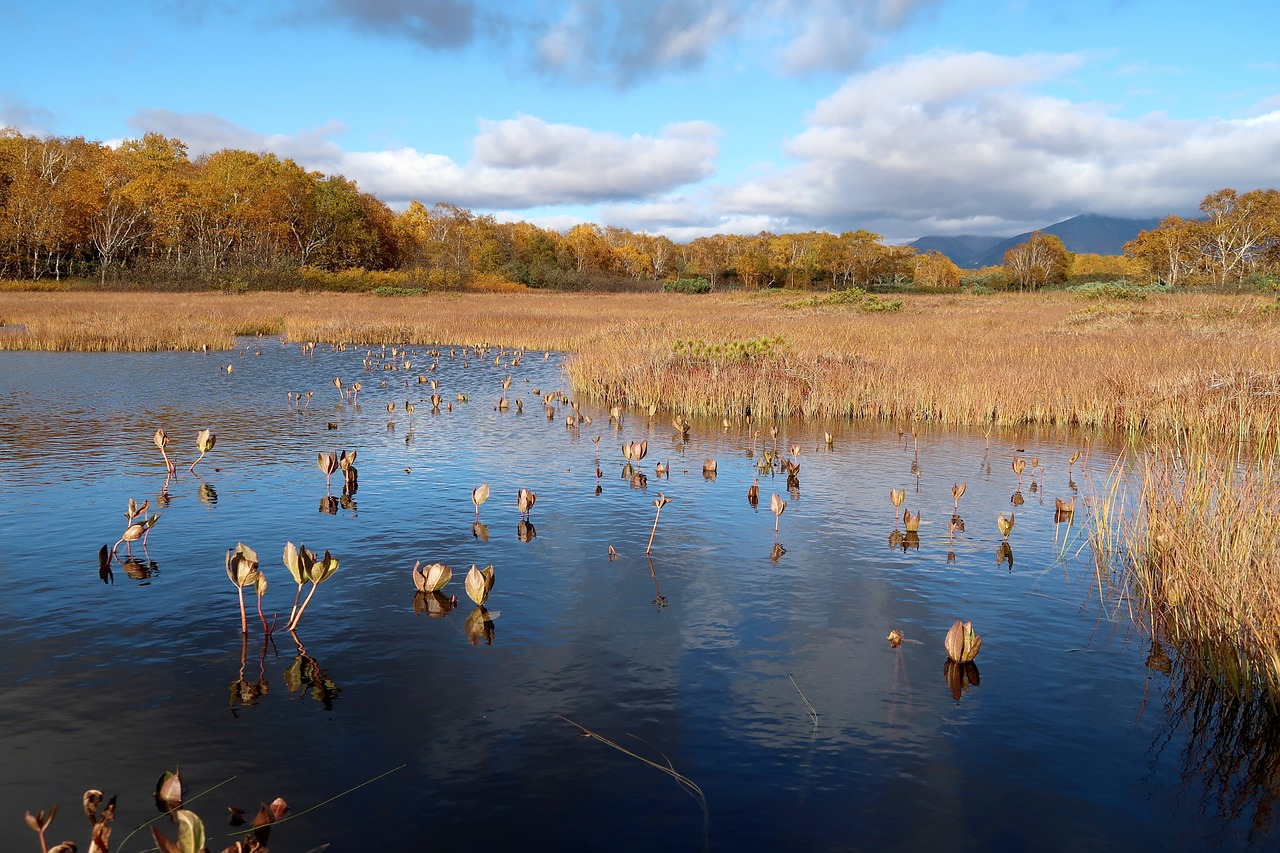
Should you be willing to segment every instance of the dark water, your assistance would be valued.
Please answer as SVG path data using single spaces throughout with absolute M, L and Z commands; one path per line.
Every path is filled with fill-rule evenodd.
M 284 797 L 299 816 L 273 832 L 272 850 L 567 850 L 973 850 L 1272 849 L 1276 834 L 1245 777 L 1230 801 L 1207 765 L 1228 759 L 1171 705 L 1169 675 L 1148 666 L 1149 645 L 1094 574 L 1080 524 L 1088 479 L 1106 478 L 1110 455 L 1100 446 L 1073 474 L 1080 485 L 1076 526 L 1054 526 L 1054 498 L 1071 496 L 1067 461 L 1079 436 L 983 434 L 925 431 L 914 441 L 887 427 L 783 423 L 778 446 L 801 445 L 798 493 L 788 493 L 784 475 L 760 476 L 760 508 L 745 499 L 769 428 L 699 424 L 682 444 L 665 418 L 628 413 L 620 430 L 589 406 L 593 424 L 566 429 L 564 404 L 549 421 L 533 391 L 567 390 L 557 356 L 441 358 L 414 351 L 409 370 L 362 369 L 365 350 L 313 354 L 263 339 L 231 353 L 134 355 L 0 354 L 0 572 L 5 580 L 0 631 L 0 850 L 39 849 L 21 814 L 62 804 L 49 838 L 88 842 L 77 799 L 87 786 L 121 796 L 112 850 L 149 849 L 148 833 L 126 834 L 156 814 L 150 795 L 159 772 L 180 765 L 192 799 L 220 849 L 232 841 L 226 810 Z M 268 614 L 287 615 L 296 589 L 279 558 L 287 540 L 335 553 L 342 567 L 316 594 L 295 639 L 281 629 L 266 643 L 249 594 L 251 638 L 242 646 L 237 598 L 222 561 L 238 540 L 261 554 Z M 98 548 L 119 538 L 129 497 L 157 503 L 167 478 L 151 433 L 168 430 L 180 464 L 145 550 L 133 544 L 140 581 L 114 563 L 112 584 L 99 580 Z M 943 636 L 956 618 L 972 620 L 983 638 L 978 681 L 956 701 L 944 673 Z M 450 564 L 461 605 L 442 619 L 416 612 L 410 571 L 417 560 Z M 490 637 L 469 641 L 462 575 L 473 564 L 495 566 Z M 317 451 L 356 450 L 360 489 L 329 515 Z M 892 547 L 891 487 L 907 490 L 906 508 L 924 513 L 917 547 Z M 1028 459 L 1008 563 L 995 516 L 1012 509 L 1015 455 Z M 621 442 L 648 439 L 647 489 L 622 479 Z M 706 803 L 662 771 L 588 736 L 566 719 L 690 779 Z M 419 374 L 437 379 L 446 401 L 465 391 L 471 399 L 433 415 Z M 952 482 L 969 484 L 959 508 L 967 529 L 948 542 Z M 494 494 L 479 511 L 489 539 L 475 537 L 470 489 L 484 482 Z M 515 505 L 520 486 L 537 491 L 531 539 Z M 208 426 L 218 443 L 192 476 L 195 433 Z M 658 492 L 667 494 L 650 563 L 644 556 Z M 358 404 L 340 403 L 333 377 L 364 384 Z M 524 412 L 495 410 L 505 375 Z M 775 491 L 788 501 L 776 542 L 769 500 Z M 895 650 L 885 640 L 894 627 L 908 639 Z M 719 461 L 714 481 L 701 472 L 706 457 Z M 304 409 L 287 392 L 315 392 Z M 403 402 L 417 404 L 411 434 Z

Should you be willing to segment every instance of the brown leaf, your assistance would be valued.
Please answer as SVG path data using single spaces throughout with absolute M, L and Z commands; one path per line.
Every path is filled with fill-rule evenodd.
M 165 771 L 157 782 L 155 793 L 155 800 L 158 810 L 165 814 L 182 806 L 183 793 L 179 770 L 172 771 Z
M 85 815 L 89 818 L 91 823 L 95 824 L 98 822 L 97 813 L 97 809 L 101 802 L 104 795 L 101 790 L 93 789 L 89 789 L 84 792 L 82 800 Z
M 269 807 L 275 820 L 279 820 L 288 812 L 289 807 L 286 801 L 282 798 L 278 797 L 271 803 Z
M 270 826 L 275 821 L 266 803 L 261 803 L 259 811 L 253 822 L 253 829 L 252 834 L 254 839 L 264 847 L 268 840 L 270 832 Z

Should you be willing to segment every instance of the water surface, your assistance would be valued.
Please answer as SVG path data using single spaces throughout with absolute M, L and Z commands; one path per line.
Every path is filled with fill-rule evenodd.
M 86 786 L 121 796 L 113 849 L 146 850 L 146 833 L 122 839 L 156 813 L 150 797 L 158 773 L 180 765 L 194 803 L 221 849 L 234 839 L 225 812 L 284 796 L 296 813 L 353 790 L 275 830 L 272 850 L 454 849 L 891 850 L 1271 849 L 1276 835 L 1253 801 L 1224 803 L 1194 765 L 1194 731 L 1167 705 L 1168 675 L 1148 664 L 1151 647 L 1097 581 L 1081 531 L 1088 478 L 1105 477 L 1112 456 L 1101 442 L 1074 468 L 1067 461 L 1084 437 L 1059 434 L 994 434 L 797 422 L 779 424 L 778 452 L 800 446 L 799 490 L 756 466 L 774 443 L 767 425 L 698 423 L 682 442 L 666 417 L 627 412 L 620 427 L 596 407 L 571 429 L 563 401 L 548 419 L 538 394 L 567 390 L 559 356 L 451 353 L 302 350 L 268 339 L 245 339 L 234 353 L 88 354 L 0 353 L 0 530 L 6 586 L 0 630 L 0 848 L 37 849 L 21 813 L 62 804 L 50 838 L 88 841 L 76 804 Z M 286 616 L 296 590 L 279 557 L 288 540 L 339 556 L 341 570 L 319 589 L 294 638 L 281 629 L 266 643 L 251 600 L 250 638 L 242 643 L 236 592 L 224 573 L 224 553 L 241 540 L 258 550 L 269 581 L 266 612 Z M 128 498 L 149 499 L 161 516 L 137 562 L 100 581 L 97 550 L 120 537 Z M 944 674 L 943 636 L 955 619 L 972 620 L 983 639 L 978 682 L 956 698 Z M 415 610 L 414 561 L 450 564 L 460 605 L 442 619 Z M 490 636 L 469 637 L 462 574 L 473 564 L 495 566 Z M 360 488 L 345 499 L 337 476 L 329 503 L 317 451 L 356 450 Z M 917 540 L 894 546 L 893 487 L 924 520 Z M 644 487 L 623 477 L 623 441 L 648 440 Z M 572 721 L 698 784 L 706 805 L 667 774 L 587 736 Z M 180 467 L 169 483 L 151 434 L 167 429 Z M 1077 496 L 1076 526 L 1054 525 L 1054 498 Z M 218 443 L 192 475 L 195 433 L 208 427 Z M 953 483 L 963 481 L 963 532 L 949 536 Z M 521 527 L 515 492 L 525 486 L 538 493 L 529 526 Z M 650 560 L 644 556 L 659 491 L 667 495 Z M 1016 510 L 1016 525 L 1004 552 L 995 515 Z M 355 403 L 341 401 L 333 378 L 364 386 Z M 492 486 L 476 531 L 471 489 Z M 769 495 L 788 501 L 776 538 Z M 432 413 L 430 378 L 450 405 Z M 885 640 L 894 627 L 908 639 L 895 650 Z M 762 501 L 752 508 L 746 492 L 758 480 Z M 496 408 L 508 375 L 510 409 Z M 1010 462 L 1026 459 L 1021 489 Z

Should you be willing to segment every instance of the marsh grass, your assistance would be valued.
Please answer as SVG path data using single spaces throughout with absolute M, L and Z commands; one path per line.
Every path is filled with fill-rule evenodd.
M 1081 303 L 1071 294 L 904 295 L 899 312 L 868 312 L 794 306 L 794 292 L 685 296 L 677 294 L 429 293 L 410 299 L 390 299 L 369 294 L 250 292 L 242 295 L 126 292 L 0 293 L 0 349 L 111 351 L 232 348 L 237 334 L 279 334 L 287 341 L 358 345 L 491 345 L 571 352 L 568 373 L 576 394 L 599 402 L 716 418 L 854 418 L 964 425 L 1058 425 L 1142 435 L 1183 432 L 1198 425 L 1247 442 L 1275 435 L 1280 425 L 1280 317 L 1262 296 L 1152 295 L 1144 301 Z
M 1114 469 L 1102 494 L 1095 500 L 1092 517 L 1094 550 L 1100 578 L 1120 572 L 1119 582 L 1131 598 L 1132 611 L 1148 628 L 1154 641 L 1176 649 L 1181 662 L 1243 701 L 1260 701 L 1280 712 L 1280 467 L 1274 447 L 1258 456 L 1223 452 L 1206 437 L 1187 441 L 1158 443 Z M 1131 485 L 1123 489 L 1116 484 L 1124 479 Z

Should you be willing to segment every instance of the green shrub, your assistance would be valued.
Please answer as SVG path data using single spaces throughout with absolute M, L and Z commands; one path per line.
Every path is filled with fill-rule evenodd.
M 1152 293 L 1169 293 L 1172 289 L 1167 285 L 1158 284 L 1143 286 L 1126 279 L 1109 281 L 1092 281 L 1067 287 L 1067 292 L 1074 293 L 1078 299 L 1107 299 L 1143 301 Z
M 860 288 L 855 287 L 834 291 L 822 296 L 818 296 L 787 303 L 782 307 L 790 309 L 797 309 L 815 307 L 847 307 L 866 312 L 899 311 L 903 304 L 900 300 L 888 300 Z
M 396 297 L 419 296 L 423 295 L 426 291 L 420 288 L 389 286 L 380 286 L 375 288 L 371 291 L 373 295 L 383 297 Z
M 704 278 L 682 278 L 665 282 L 662 286 L 662 292 L 690 294 L 703 294 L 710 293 L 712 289 L 711 284 Z
M 699 359 L 723 361 L 748 361 L 754 359 L 771 358 L 791 352 L 791 342 L 779 334 L 773 337 L 757 337 L 744 340 L 736 340 L 714 343 L 701 339 L 677 339 L 672 346 L 673 355 Z

